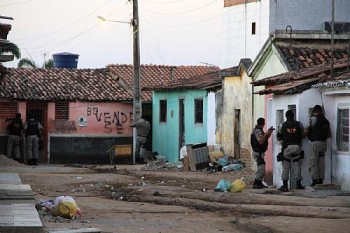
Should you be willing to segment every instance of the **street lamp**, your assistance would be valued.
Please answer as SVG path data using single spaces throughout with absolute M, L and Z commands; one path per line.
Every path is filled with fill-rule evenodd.
M 140 53 L 139 32 L 139 28 L 138 5 L 138 0 L 133 0 L 133 18 L 131 22 L 121 21 L 106 19 L 104 17 L 100 16 L 97 17 L 99 20 L 104 21 L 122 23 L 127 23 L 133 25 L 133 121 L 135 122 L 141 119 L 142 113 L 141 91 L 140 78 Z M 134 150 L 136 149 L 137 131 L 136 127 L 133 127 L 133 164 L 135 164 L 136 151 Z
M 132 24 L 132 23 L 130 20 L 129 22 L 125 21 L 120 21 L 107 19 L 101 16 L 97 16 L 98 19 L 103 22 L 107 22 L 105 21 L 112 22 L 123 23 Z

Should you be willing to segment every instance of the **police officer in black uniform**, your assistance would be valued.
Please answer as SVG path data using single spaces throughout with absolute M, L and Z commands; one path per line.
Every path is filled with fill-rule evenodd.
M 20 162 L 21 158 L 20 147 L 21 143 L 21 139 L 23 127 L 23 123 L 21 118 L 21 114 L 17 113 L 15 118 L 9 119 L 6 120 L 10 122 L 7 128 L 9 133 L 7 144 L 7 157 L 11 158 L 12 156 L 12 152 L 14 149 L 14 156 L 16 161 Z
M 311 142 L 311 153 L 309 159 L 309 170 L 312 180 L 311 186 L 314 186 L 318 184 L 323 184 L 325 173 L 325 153 L 327 149 L 327 145 L 326 140 L 331 137 L 330 123 L 323 114 L 322 107 L 319 105 L 315 105 L 313 109 L 313 114 L 310 120 L 310 125 L 308 128 L 308 138 Z
M 251 134 L 251 144 L 253 152 L 253 157 L 257 164 L 257 170 L 255 175 L 255 179 L 253 185 L 253 189 L 258 189 L 267 188 L 267 186 L 262 183 L 265 173 L 265 163 L 264 156 L 265 158 L 265 153 L 268 147 L 268 139 L 271 135 L 274 129 L 272 126 L 270 127 L 266 133 L 264 133 L 263 129 L 265 125 L 265 120 L 264 118 L 260 118 L 257 120 L 257 124 L 253 130 Z
M 283 185 L 278 189 L 283 192 L 289 192 L 288 185 L 289 175 L 291 167 L 292 166 L 294 173 L 294 177 L 296 180 L 296 189 L 305 189 L 301 184 L 302 177 L 301 176 L 301 161 L 303 157 L 302 150 L 301 151 L 302 143 L 302 139 L 304 138 L 305 134 L 304 128 L 301 122 L 294 120 L 294 113 L 292 110 L 288 110 L 285 115 L 287 119 L 280 127 L 276 138 L 280 141 L 282 140 L 282 149 L 283 153 L 282 168 L 282 175 Z
M 39 139 L 42 139 L 42 133 L 43 127 L 39 122 L 35 120 L 32 114 L 28 114 L 28 119 L 24 126 L 24 129 L 26 137 L 27 148 L 28 164 L 31 165 L 38 165 L 39 153 Z

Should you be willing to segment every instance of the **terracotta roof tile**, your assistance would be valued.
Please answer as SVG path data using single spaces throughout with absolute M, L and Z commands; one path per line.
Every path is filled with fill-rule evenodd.
M 332 78 L 330 74 L 330 64 L 326 63 L 308 68 L 304 68 L 297 71 L 292 71 L 281 74 L 256 81 L 251 83 L 255 86 L 260 86 L 265 85 L 265 89 L 255 93 L 261 95 L 273 93 L 274 94 L 288 94 L 299 93 L 316 85 L 322 86 L 324 82 L 325 83 L 334 83 L 344 82 L 348 80 L 350 81 L 350 72 L 348 68 L 348 59 L 342 59 L 340 60 L 336 60 L 333 65 L 334 77 Z
M 106 101 L 132 101 L 133 97 L 133 65 L 110 65 L 105 68 L 97 69 L 64 69 L 66 68 L 44 69 L 8 68 L 8 72 L 5 76 L 4 82 L 0 90 L 0 98 L 5 99 L 55 101 L 55 100 Z M 166 85 L 170 82 L 171 77 L 175 80 L 187 78 L 218 70 L 218 67 L 202 66 L 169 66 L 141 65 L 141 87 L 153 87 L 160 83 Z M 150 91 L 142 91 L 142 97 L 143 101 L 151 101 L 152 96 Z
M 222 80 L 221 76 L 220 75 L 220 71 L 216 71 L 214 72 L 208 73 L 201 75 L 197 75 L 190 78 L 176 80 L 168 85 L 167 86 L 161 85 L 153 87 L 153 90 L 166 90 L 195 89 L 206 89 L 214 87 L 218 87 L 221 86 Z
M 211 72 L 215 71 L 219 71 L 219 67 L 213 66 L 177 66 L 155 65 L 141 65 L 141 77 L 142 99 L 145 101 L 151 101 L 152 97 L 151 91 L 154 87 L 167 86 L 172 82 L 181 79 L 185 79 L 189 78 L 193 76 L 200 75 Z M 112 74 L 120 77 L 124 80 L 126 84 L 132 87 L 133 83 L 133 65 L 110 65 L 107 67 L 111 72 Z
M 278 48 L 281 52 L 287 62 L 292 70 L 296 70 L 304 68 L 312 67 L 318 65 L 324 64 L 331 61 L 331 50 L 329 49 L 320 48 L 298 47 L 279 45 Z M 349 48 L 336 48 L 333 53 L 334 57 L 334 60 L 338 60 L 348 58 L 347 52 Z

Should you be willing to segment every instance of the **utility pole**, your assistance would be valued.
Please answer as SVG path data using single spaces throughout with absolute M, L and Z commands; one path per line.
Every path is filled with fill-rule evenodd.
M 139 120 L 141 118 L 142 114 L 141 90 L 140 79 L 140 52 L 139 31 L 139 27 L 138 4 L 138 0 L 132 0 L 133 4 L 133 18 L 132 22 L 133 30 L 133 73 L 134 80 L 133 91 L 133 121 L 135 122 Z M 137 130 L 135 126 L 133 129 L 133 164 L 135 164 L 136 152 L 136 150 Z
M 332 0 L 332 14 L 331 31 L 331 62 L 330 66 L 331 64 L 330 71 L 330 78 L 333 79 L 334 77 L 334 70 L 333 65 L 334 67 L 334 60 L 333 62 L 334 57 L 333 52 L 334 54 L 334 25 L 335 9 L 335 0 Z

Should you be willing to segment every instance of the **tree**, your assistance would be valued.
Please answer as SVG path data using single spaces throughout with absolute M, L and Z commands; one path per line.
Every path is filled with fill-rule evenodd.
M 11 42 L 0 42 L 0 55 L 3 55 L 9 53 L 13 55 L 14 55 L 15 58 L 18 59 L 21 57 L 21 53 L 19 47 L 15 44 Z
M 17 67 L 20 68 L 39 68 L 36 64 L 34 60 L 28 58 L 24 58 L 22 59 L 18 62 L 18 63 Z M 45 61 L 41 68 L 53 68 L 53 59 L 48 59 L 50 60 Z

